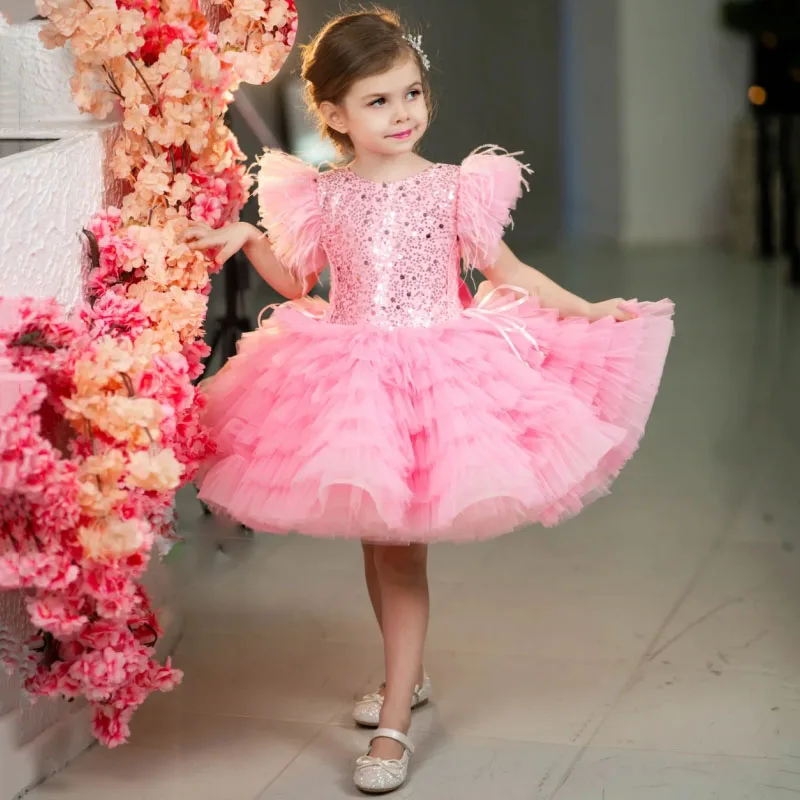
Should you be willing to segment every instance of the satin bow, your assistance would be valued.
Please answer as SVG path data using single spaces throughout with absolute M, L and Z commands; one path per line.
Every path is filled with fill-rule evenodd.
M 530 332 L 522 320 L 510 313 L 529 301 L 530 295 L 525 289 L 505 284 L 495 286 L 477 306 L 464 311 L 464 315 L 473 319 L 480 319 L 488 323 L 498 331 L 505 340 L 514 354 L 525 363 L 529 363 L 523 357 L 511 338 L 511 334 L 519 334 L 535 349 L 539 356 L 543 356 L 541 349 L 536 339 Z M 492 302 L 497 294 L 504 291 L 512 292 L 513 298 L 497 305 Z

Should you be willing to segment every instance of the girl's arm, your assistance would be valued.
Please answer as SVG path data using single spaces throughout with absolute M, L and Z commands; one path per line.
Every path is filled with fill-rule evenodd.
M 523 289 L 540 300 L 542 307 L 555 309 L 563 316 L 579 316 L 594 320 L 612 316 L 619 321 L 631 320 L 635 316 L 620 307 L 626 302 L 621 297 L 598 303 L 591 303 L 567 291 L 537 270 L 521 262 L 505 243 L 501 243 L 500 255 L 494 264 L 483 272 L 493 285 L 497 286 L 505 284 Z
M 194 224 L 187 230 L 186 238 L 191 248 L 201 250 L 220 248 L 214 260 L 221 265 L 242 248 L 260 276 L 281 295 L 291 300 L 297 299 L 307 294 L 314 285 L 318 276 L 297 277 L 278 260 L 266 236 L 257 228 L 249 223 L 238 222 L 216 230 L 202 224 Z

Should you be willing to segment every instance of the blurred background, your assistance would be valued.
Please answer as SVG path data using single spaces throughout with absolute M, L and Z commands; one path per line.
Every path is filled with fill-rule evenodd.
M 786 0 L 540 0 L 506 3 L 494 11 L 478 0 L 461 0 L 457 5 L 427 0 L 399 0 L 391 3 L 412 31 L 420 32 L 431 62 L 437 114 L 423 142 L 423 154 L 431 160 L 457 163 L 474 148 L 489 143 L 522 152 L 534 170 L 530 194 L 520 202 L 508 241 L 524 260 L 551 269 L 555 278 L 596 298 L 634 291 L 627 271 L 654 272 L 646 265 L 673 252 L 674 269 L 651 289 L 657 296 L 672 293 L 679 261 L 688 259 L 690 272 L 703 270 L 701 252 L 726 253 L 737 259 L 782 257 L 778 280 L 800 283 L 796 193 L 800 141 L 793 117 L 800 109 L 800 32 L 797 4 Z M 298 48 L 275 82 L 265 86 L 241 86 L 231 123 L 245 152 L 252 157 L 266 145 L 281 147 L 312 163 L 323 163 L 337 156 L 304 107 Z M 348 6 L 335 0 L 302 0 L 298 43 L 305 43 L 332 16 Z M 249 267 L 239 262 L 235 283 L 245 289 L 239 319 L 243 328 L 274 295 L 248 282 Z M 590 268 L 595 253 L 620 254 L 603 272 Z M 257 223 L 256 203 L 251 201 L 243 218 Z M 324 274 L 316 293 L 326 295 L 328 276 Z M 228 335 L 223 354 L 233 352 Z
M 458 162 L 476 146 L 489 142 L 524 152 L 535 171 L 531 194 L 520 206 L 514 238 L 518 247 L 553 244 L 566 238 L 635 244 L 721 243 L 730 235 L 736 140 L 747 133 L 750 43 L 723 27 L 720 0 L 540 0 L 505 3 L 493 9 L 478 0 L 462 0 L 457 4 L 419 0 L 392 2 L 412 30 L 419 31 L 432 64 L 432 78 L 438 102 L 436 118 L 424 141 L 424 154 L 433 161 Z M 303 120 L 297 51 L 277 81 L 263 87 L 243 87 L 242 92 L 285 146 L 309 158 L 330 156 Z M 304 0 L 300 5 L 300 42 L 306 41 L 342 4 L 336 0 Z M 245 125 L 239 125 L 240 140 L 250 153 L 260 147 Z

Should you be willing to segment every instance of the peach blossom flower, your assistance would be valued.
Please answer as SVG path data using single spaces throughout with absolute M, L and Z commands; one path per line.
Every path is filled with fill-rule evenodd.
M 163 492 L 176 488 L 179 484 L 183 469 L 171 450 L 166 449 L 155 454 L 145 451 L 136 452 L 130 455 L 127 479 L 127 484 L 151 491 Z
M 88 474 L 98 479 L 102 482 L 108 482 L 110 483 L 118 481 L 125 471 L 126 463 L 124 452 L 116 448 L 108 448 L 104 453 L 87 457 L 83 464 L 83 470 L 84 474 Z
M 145 272 L 147 278 L 153 285 L 159 289 L 164 289 L 172 284 L 171 271 L 167 266 L 165 262 L 159 264 L 155 264 L 148 266 Z
M 161 327 L 165 327 L 177 332 L 183 340 L 198 335 L 202 327 L 207 302 L 207 298 L 195 291 L 184 290 L 172 285 L 167 292 L 152 292 L 142 299 L 143 310 Z
M 185 289 L 201 289 L 208 284 L 208 257 L 200 251 L 191 250 L 188 246 L 182 244 L 172 250 L 169 257 L 169 261 L 173 266 L 173 284 Z
M 78 500 L 81 510 L 86 514 L 97 518 L 101 518 L 110 514 L 117 507 L 127 499 L 128 492 L 115 486 L 106 485 L 99 487 L 94 479 L 79 482 Z
M 289 15 L 289 6 L 286 0 L 271 0 L 266 16 L 263 20 L 263 27 L 269 31 L 280 28 L 284 26 Z
M 164 79 L 161 85 L 161 94 L 165 97 L 172 97 L 181 98 L 186 96 L 192 88 L 192 81 L 191 76 L 188 72 L 182 71 L 180 72 L 170 72 Z
M 154 352 L 163 353 L 180 352 L 183 346 L 180 338 L 174 330 L 151 327 L 144 331 L 136 341 L 144 347 L 146 346 Z M 132 295 L 137 293 L 130 292 Z
M 200 47 L 195 49 L 192 55 L 193 65 L 193 71 L 196 78 L 207 85 L 214 85 L 219 79 L 221 68 L 219 58 L 208 47 Z
M 129 107 L 142 105 L 149 96 L 142 82 L 134 72 L 130 72 L 124 76 L 119 84 L 125 105 Z
M 57 29 L 59 33 L 70 38 L 75 32 L 82 21 L 89 14 L 89 9 L 83 0 L 37 0 L 37 9 L 40 15 L 47 17 L 51 25 Z
M 93 414 L 93 421 L 101 430 L 121 442 L 126 442 L 135 446 L 146 446 L 160 437 L 159 424 L 164 415 L 160 403 L 148 398 L 132 398 L 119 395 L 115 395 L 107 398 L 105 404 Z
M 52 24 L 47 24 L 39 31 L 39 38 L 46 49 L 50 50 L 63 46 L 69 38 L 63 34 Z
M 176 40 L 171 42 L 161 54 L 158 59 L 155 65 L 155 69 L 163 76 L 167 76 L 173 73 L 182 73 L 187 71 L 189 64 L 189 60 L 183 53 L 184 44 L 181 40 Z
M 175 176 L 172 183 L 169 194 L 169 201 L 174 204 L 180 202 L 184 203 L 190 198 L 192 185 L 191 179 L 188 174 L 182 173 Z
M 78 540 L 83 547 L 86 557 L 94 560 L 101 561 L 109 559 L 120 559 L 143 548 L 152 535 L 149 524 L 142 520 L 123 520 L 117 517 L 112 516 L 81 527 L 78 531 Z
M 145 223 L 148 219 L 149 213 L 152 206 L 152 196 L 136 191 L 127 194 L 123 199 L 121 208 L 123 216 L 126 222 L 137 222 L 141 224 Z
M 170 183 L 168 158 L 165 153 L 157 157 L 146 155 L 145 158 L 146 166 L 139 171 L 136 180 L 136 190 L 145 190 L 155 195 L 160 195 L 165 194 L 169 191 Z
M 127 105 L 123 120 L 123 125 L 125 129 L 138 134 L 142 134 L 146 130 L 149 123 L 149 116 L 150 106 L 144 102 L 138 105 Z
M 266 14 L 266 5 L 265 0 L 234 0 L 233 6 L 230 12 L 234 18 L 239 17 L 244 17 L 253 21 L 261 21 Z

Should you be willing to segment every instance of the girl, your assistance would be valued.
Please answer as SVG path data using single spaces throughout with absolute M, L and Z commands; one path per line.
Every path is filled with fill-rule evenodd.
M 429 606 L 426 563 L 428 542 L 492 537 L 533 522 L 553 526 L 605 490 L 637 446 L 654 400 L 673 329 L 671 303 L 586 302 L 519 261 L 501 239 L 529 170 L 509 154 L 490 147 L 473 153 L 459 166 L 429 163 L 417 154 L 431 108 L 427 60 L 417 38 L 407 37 L 393 13 L 367 12 L 340 17 L 327 25 L 304 52 L 303 73 L 311 106 L 349 163 L 322 174 L 287 155 L 268 150 L 259 161 L 258 196 L 266 236 L 244 222 L 215 231 L 197 226 L 189 233 L 196 248 L 216 248 L 222 262 L 242 247 L 261 277 L 293 302 L 278 309 L 269 322 L 244 338 L 237 357 L 207 383 L 207 421 L 219 449 L 199 480 L 200 499 L 255 529 L 362 539 L 368 592 L 385 642 L 385 686 L 356 703 L 355 721 L 376 728 L 369 752 L 356 762 L 355 784 L 365 792 L 390 792 L 405 783 L 413 746 L 408 734 L 412 709 L 429 698 L 431 687 L 422 667 Z M 459 299 L 461 261 L 482 271 L 491 283 L 482 300 L 465 309 Z M 330 305 L 300 302 L 328 263 L 333 274 Z

